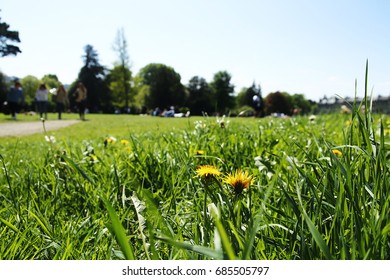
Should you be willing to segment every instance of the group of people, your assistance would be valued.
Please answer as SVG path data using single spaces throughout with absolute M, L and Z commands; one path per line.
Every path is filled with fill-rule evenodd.
M 8 107 L 10 111 L 12 119 L 16 119 L 16 114 L 20 109 L 21 106 L 24 102 L 24 96 L 22 87 L 19 81 L 15 81 L 14 85 L 9 91 L 7 95 L 7 101 Z M 44 83 L 42 83 L 37 90 L 35 94 L 36 107 L 41 119 L 42 118 L 47 119 L 48 108 L 49 98 L 49 91 Z M 85 113 L 87 102 L 87 90 L 83 83 L 79 82 L 73 96 L 77 105 L 79 115 L 81 120 L 85 120 Z M 68 94 L 64 86 L 61 84 L 55 91 L 55 97 L 56 109 L 58 113 L 58 119 L 62 119 L 62 114 L 65 110 L 65 108 L 69 103 Z

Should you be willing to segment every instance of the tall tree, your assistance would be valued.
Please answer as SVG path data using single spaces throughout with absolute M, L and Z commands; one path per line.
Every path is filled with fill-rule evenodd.
M 22 51 L 16 46 L 12 44 L 9 44 L 9 41 L 13 42 L 20 43 L 19 35 L 19 31 L 13 31 L 9 30 L 10 26 L 6 23 L 1 21 L 1 16 L 0 19 L 0 55 L 3 57 L 10 55 L 16 55 Z
M 233 108 L 235 104 L 235 100 L 233 95 L 234 89 L 234 85 L 230 84 L 231 79 L 231 75 L 225 71 L 219 71 L 214 75 L 213 80 L 210 84 L 212 89 L 214 100 L 214 104 L 216 112 L 220 114 L 225 114 L 228 110 Z
M 187 86 L 187 90 L 189 94 L 187 105 L 190 110 L 192 115 L 201 115 L 205 113 L 211 114 L 213 111 L 211 89 L 209 85 L 205 79 L 197 76 L 192 77 L 189 82 Z
M 130 94 L 131 86 L 131 81 L 130 60 L 127 49 L 128 47 L 123 28 L 117 31 L 117 35 L 113 47 L 114 51 L 117 53 L 119 61 L 115 66 L 115 73 L 111 76 L 111 80 L 110 87 L 111 93 L 118 97 L 114 99 L 124 100 L 124 106 L 127 110 L 129 107 L 129 103 L 131 100 Z M 117 96 L 118 95 L 123 95 L 123 97 Z
M 110 99 L 114 107 L 119 108 L 129 108 L 129 100 L 129 94 L 123 94 L 129 90 L 129 84 L 131 75 L 131 71 L 127 67 L 123 68 L 122 65 L 117 65 L 112 68 L 106 78 L 107 83 L 109 87 L 110 93 Z M 129 82 L 124 82 L 126 80 Z
M 140 81 L 140 91 L 144 96 L 144 104 L 148 109 L 152 109 L 159 107 L 162 109 L 167 108 L 173 105 L 176 106 L 180 106 L 184 105 L 187 97 L 184 86 L 181 83 L 181 77 L 173 68 L 162 64 L 151 63 L 142 68 L 138 73 Z
M 84 66 L 80 70 L 78 77 L 78 81 L 82 82 L 86 87 L 88 92 L 87 95 L 87 101 L 88 107 L 91 112 L 97 112 L 101 111 L 106 112 L 110 110 L 109 98 L 107 85 L 105 81 L 106 74 L 106 70 L 104 66 L 100 65 L 97 51 L 90 45 L 86 45 L 84 48 L 85 53 L 83 56 Z M 70 90 L 71 94 L 72 93 L 76 85 L 73 85 Z

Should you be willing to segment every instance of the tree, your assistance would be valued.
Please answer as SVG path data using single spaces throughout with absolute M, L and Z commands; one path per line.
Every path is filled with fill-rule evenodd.
M 189 95 L 187 103 L 192 115 L 201 115 L 204 113 L 212 114 L 210 113 L 213 111 L 212 100 L 211 89 L 209 85 L 205 79 L 197 76 L 190 79 L 187 89 Z
M 288 115 L 292 114 L 291 113 L 291 105 L 289 101 L 289 94 L 285 92 L 281 92 L 277 91 L 278 92 L 274 92 L 267 95 L 264 101 L 265 110 L 266 114 L 277 113 L 282 113 Z
M 111 69 L 106 79 L 110 92 L 110 100 L 113 106 L 120 108 L 129 108 L 129 101 L 133 101 L 129 99 L 129 84 L 131 76 L 131 71 L 127 68 L 121 65 L 117 65 L 112 69 Z M 123 93 L 127 92 L 127 94 Z
M 253 81 L 253 84 L 248 88 L 243 88 L 237 96 L 237 105 L 240 106 L 248 106 L 253 107 L 253 97 L 254 95 L 258 95 L 260 98 L 261 102 L 263 102 L 262 97 L 262 93 L 260 85 L 256 86 L 256 85 Z
M 8 30 L 10 26 L 6 23 L 5 22 L 1 22 L 1 17 L 0 20 L 0 55 L 3 57 L 10 55 L 16 55 L 22 51 L 16 46 L 12 44 L 9 44 L 8 41 L 20 43 L 19 34 L 19 33 L 20 32 Z
M 173 68 L 162 64 L 151 63 L 142 68 L 138 73 L 140 82 L 139 86 L 140 90 L 144 95 L 144 105 L 149 109 L 153 109 L 159 106 L 161 109 L 168 108 L 173 105 L 176 106 L 181 106 L 185 104 L 187 96 L 184 87 L 181 83 L 181 77 Z
M 84 48 L 85 53 L 83 57 L 84 65 L 80 70 L 78 77 L 78 81 L 83 83 L 86 87 L 88 91 L 87 97 L 87 101 L 88 107 L 91 112 L 98 112 L 100 111 L 107 112 L 111 110 L 110 105 L 107 85 L 105 81 L 106 73 L 106 69 L 99 63 L 98 54 L 96 50 L 90 45 L 86 45 Z M 69 91 L 72 94 L 74 91 L 77 83 L 73 83 Z M 71 95 L 71 99 L 75 98 Z
M 54 74 L 47 74 L 43 76 L 41 80 L 43 84 L 44 82 L 48 88 L 48 89 L 59 88 L 57 87 L 61 84 L 60 83 L 57 76 Z
M 24 99 L 26 105 L 30 105 L 34 103 L 35 98 L 35 94 L 40 84 L 40 80 L 34 76 L 30 75 L 28 75 L 20 80 L 23 89 Z
M 115 71 L 111 77 L 110 85 L 109 85 L 111 92 L 115 97 L 112 98 L 118 100 L 123 100 L 124 104 L 119 103 L 118 105 L 124 106 L 127 110 L 129 107 L 129 103 L 131 100 L 130 94 L 131 84 L 131 80 L 130 61 L 129 56 L 127 50 L 127 42 L 124 33 L 124 29 L 118 30 L 116 39 L 113 46 L 114 51 L 116 51 L 118 55 L 119 61 L 115 66 L 113 70 Z M 119 96 L 123 94 L 123 97 Z
M 213 100 L 216 112 L 220 114 L 224 114 L 230 109 L 234 107 L 235 101 L 234 97 L 232 95 L 234 91 L 234 86 L 230 82 L 231 76 L 228 72 L 224 71 L 218 71 L 214 76 L 213 80 L 210 84 L 212 90 L 213 96 Z
M 290 96 L 290 103 L 292 108 L 296 109 L 303 115 L 308 114 L 310 113 L 312 109 L 312 103 L 311 105 L 310 101 L 306 100 L 303 94 L 295 94 Z

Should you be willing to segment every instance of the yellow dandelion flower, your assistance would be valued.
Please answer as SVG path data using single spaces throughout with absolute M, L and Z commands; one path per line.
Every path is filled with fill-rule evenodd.
M 197 176 L 202 178 L 206 178 L 217 177 L 221 175 L 221 173 L 216 167 L 209 165 L 201 165 L 203 166 L 198 166 L 196 170 Z
M 125 146 L 129 145 L 129 141 L 124 139 L 123 138 L 120 142 L 121 144 Z
M 390 129 L 384 129 L 384 135 L 390 135 Z
M 98 162 L 98 159 L 96 155 L 92 154 L 90 154 L 89 157 L 90 162 L 95 162 L 93 163 Z
M 233 173 L 228 174 L 224 179 L 224 182 L 229 185 L 233 187 L 234 191 L 235 194 L 238 195 L 242 193 L 244 189 L 248 189 L 250 185 L 254 183 L 254 177 L 251 175 L 246 171 L 245 171 L 238 170 Z
M 197 150 L 196 153 L 196 155 L 203 155 L 206 153 L 202 150 Z
M 387 120 L 386 123 L 388 125 L 390 125 L 390 120 Z
M 342 152 L 341 151 L 337 149 L 333 149 L 332 152 L 333 154 L 340 157 L 341 155 L 342 157 Z
M 352 125 L 353 121 L 352 123 L 352 120 L 348 120 L 344 123 L 347 125 Z

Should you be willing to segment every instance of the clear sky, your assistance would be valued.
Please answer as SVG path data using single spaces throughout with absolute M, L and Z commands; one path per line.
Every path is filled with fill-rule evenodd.
M 260 84 L 264 96 L 273 91 L 285 91 L 291 94 L 302 93 L 309 99 L 317 101 L 325 95 L 329 97 L 336 95 L 354 97 L 356 79 L 358 96 L 362 96 L 364 91 L 365 63 L 369 60 L 369 89 L 375 95 L 390 96 L 390 0 L 190 0 L 24 0 L 0 0 L 0 18 L 9 24 L 11 30 L 19 31 L 22 54 L 0 58 L 0 71 L 9 76 L 23 77 L 29 74 L 41 78 L 46 74 L 56 74 L 63 83 L 71 83 L 76 79 L 83 62 L 84 46 L 90 44 L 97 50 L 101 64 L 111 69 L 118 57 L 112 47 L 118 31 L 123 27 L 128 44 L 128 49 L 134 74 L 149 63 L 162 63 L 172 67 L 181 75 L 182 83 L 186 85 L 193 76 L 200 76 L 211 82 L 214 74 L 219 71 L 229 71 L 236 91 L 253 83 Z

